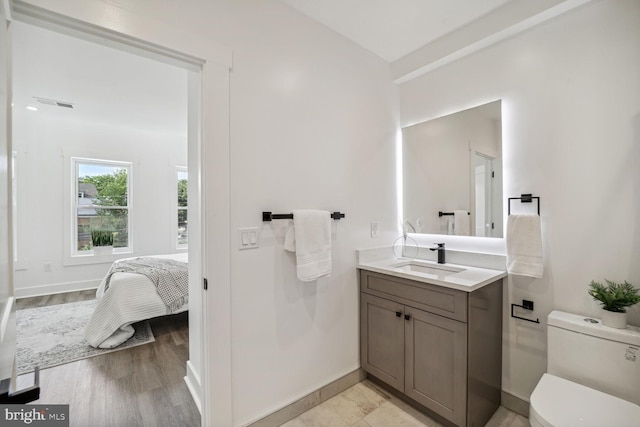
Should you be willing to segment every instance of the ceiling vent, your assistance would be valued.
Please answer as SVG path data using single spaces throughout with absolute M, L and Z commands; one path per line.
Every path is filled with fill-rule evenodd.
M 74 108 L 74 104 L 73 103 L 44 98 L 34 97 L 37 101 L 43 104 L 47 105 L 56 106 L 64 108 L 68 108 L 72 109 Z

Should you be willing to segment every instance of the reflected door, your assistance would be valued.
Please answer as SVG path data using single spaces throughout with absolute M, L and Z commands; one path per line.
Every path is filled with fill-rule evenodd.
M 495 226 L 493 219 L 493 182 L 495 178 L 493 159 L 480 153 L 475 153 L 474 163 L 475 197 L 475 236 L 493 237 Z

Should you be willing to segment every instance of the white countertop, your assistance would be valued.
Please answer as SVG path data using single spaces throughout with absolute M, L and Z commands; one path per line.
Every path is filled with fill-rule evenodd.
M 388 259 L 360 261 L 357 266 L 360 269 L 394 276 L 412 280 L 464 291 L 471 292 L 502 278 L 508 275 L 506 271 L 490 269 L 453 264 L 438 264 L 434 262 L 420 259 L 400 258 L 386 258 Z M 393 266 L 408 261 L 415 263 L 425 267 L 440 267 L 454 269 L 463 269 L 461 271 L 445 275 L 406 270 L 400 267 Z

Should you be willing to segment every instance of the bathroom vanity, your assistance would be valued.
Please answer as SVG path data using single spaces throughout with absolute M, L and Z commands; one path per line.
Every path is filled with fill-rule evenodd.
M 360 347 L 361 367 L 368 375 L 391 387 L 412 403 L 416 403 L 458 426 L 484 426 L 499 406 L 501 398 L 502 334 L 502 278 L 506 276 L 506 272 L 463 266 L 441 265 L 424 261 L 385 260 L 359 264 L 360 302 Z

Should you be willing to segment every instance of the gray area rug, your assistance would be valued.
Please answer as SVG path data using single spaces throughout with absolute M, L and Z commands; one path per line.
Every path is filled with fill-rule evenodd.
M 97 349 L 90 346 L 84 338 L 84 329 L 96 307 L 98 300 L 85 301 L 26 309 L 16 311 L 17 335 L 17 366 L 18 374 L 32 372 L 37 365 L 42 369 L 83 359 L 148 343 L 155 341 L 149 323 L 145 321 L 133 324 L 136 333 L 127 341 L 114 349 Z

